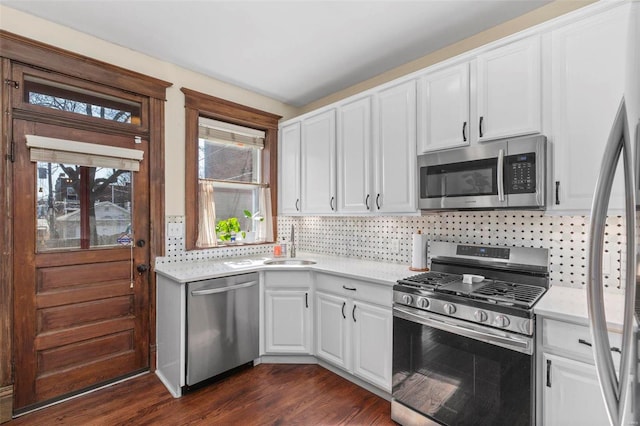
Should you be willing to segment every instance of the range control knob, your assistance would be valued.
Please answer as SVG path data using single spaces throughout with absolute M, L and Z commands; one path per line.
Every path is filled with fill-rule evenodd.
M 474 317 L 475 319 L 480 322 L 484 322 L 487 321 L 488 317 L 488 316 L 486 312 L 481 310 L 477 310 L 476 312 L 475 310 Z
M 445 312 L 446 313 L 450 315 L 454 314 L 456 311 L 456 306 L 452 304 L 448 303 L 447 303 L 445 304 L 444 304 L 443 308 Z
M 429 307 L 430 303 L 428 299 L 423 297 L 419 297 L 417 301 L 418 308 L 419 307 L 425 309 Z
M 494 321 L 494 324 L 499 327 L 505 328 L 509 326 L 510 322 L 509 318 L 507 316 L 501 315 L 497 315 Z
M 412 303 L 413 299 L 414 298 L 410 295 L 406 295 L 406 294 L 402 296 L 402 299 L 404 303 L 410 305 Z

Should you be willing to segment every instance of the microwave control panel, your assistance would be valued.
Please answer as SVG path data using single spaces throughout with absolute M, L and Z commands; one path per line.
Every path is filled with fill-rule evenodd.
M 534 152 L 521 154 L 511 155 L 505 157 L 505 192 L 509 194 L 536 193 L 536 156 Z

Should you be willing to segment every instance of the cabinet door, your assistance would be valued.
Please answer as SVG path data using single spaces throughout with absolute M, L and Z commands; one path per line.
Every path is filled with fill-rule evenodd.
M 469 64 L 465 63 L 438 71 L 429 73 L 420 78 L 418 82 L 418 137 L 420 153 L 469 145 L 470 138 L 469 107 Z
M 477 55 L 477 120 L 476 124 L 477 139 L 481 141 L 526 134 L 539 133 L 541 129 L 541 53 L 539 36 L 535 36 Z
M 355 300 L 352 308 L 353 332 L 353 370 L 354 374 L 378 386 L 391 393 L 392 347 L 392 315 L 391 310 Z
M 592 365 L 544 353 L 543 358 L 543 367 L 549 370 L 545 372 L 543 396 L 543 424 L 551 426 L 557 425 L 568 426 L 574 425 L 579 426 L 600 426 L 609 424 L 594 365 Z
M 376 106 L 374 110 L 374 139 L 375 143 L 374 152 L 375 197 L 373 203 L 376 207 L 377 211 L 387 213 L 411 213 L 417 210 L 416 196 L 417 165 L 416 142 L 416 81 L 412 80 L 381 91 L 376 96 Z
M 301 198 L 302 212 L 316 214 L 330 213 L 334 212 L 337 206 L 335 196 L 335 143 L 336 139 L 335 124 L 335 110 L 332 109 L 302 121 L 301 167 L 302 179 Z
M 618 8 L 552 32 L 552 85 L 553 161 L 554 185 L 553 198 L 548 204 L 555 210 L 589 212 L 607 138 L 624 91 L 625 72 L 628 66 L 626 42 L 629 18 L 625 8 Z M 610 201 L 610 215 L 624 210 L 624 199 L 622 170 L 619 166 Z
M 309 294 L 308 290 L 266 290 L 265 295 L 265 349 L 267 353 L 292 354 L 311 354 L 311 322 Z
M 338 184 L 338 211 L 352 213 L 366 213 L 370 211 L 371 205 L 371 147 L 372 143 L 371 136 L 371 98 L 367 97 L 343 106 L 339 108 L 338 123 L 337 154 L 338 172 L 337 180 Z
M 295 214 L 300 212 L 300 123 L 293 123 L 280 129 L 280 143 L 279 186 L 280 212 L 284 214 Z
M 348 329 L 349 319 L 347 315 L 349 307 L 347 305 L 347 299 L 333 295 L 320 292 L 316 292 L 316 355 L 344 369 L 348 369 Z

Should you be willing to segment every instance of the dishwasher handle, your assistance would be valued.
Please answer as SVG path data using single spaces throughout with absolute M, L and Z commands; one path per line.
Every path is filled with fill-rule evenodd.
M 199 296 L 213 294 L 226 292 L 248 287 L 258 284 L 258 281 L 250 281 L 247 282 L 231 286 L 193 291 L 191 293 L 192 296 Z

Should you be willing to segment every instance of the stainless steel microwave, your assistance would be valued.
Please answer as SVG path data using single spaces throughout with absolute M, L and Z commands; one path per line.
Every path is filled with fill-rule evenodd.
M 418 156 L 419 184 L 419 208 L 423 210 L 498 209 L 544 209 L 546 201 L 545 188 L 547 143 L 545 136 L 526 136 L 501 141 L 484 143 L 480 145 L 427 154 Z

